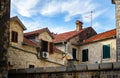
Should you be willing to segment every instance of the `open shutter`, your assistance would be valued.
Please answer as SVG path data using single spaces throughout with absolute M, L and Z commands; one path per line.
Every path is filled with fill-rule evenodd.
M 53 54 L 53 44 L 54 46 L 53 42 L 50 42 L 49 45 L 49 53 L 52 54 Z

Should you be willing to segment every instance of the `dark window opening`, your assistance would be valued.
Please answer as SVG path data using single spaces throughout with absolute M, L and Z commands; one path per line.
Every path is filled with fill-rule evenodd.
M 18 33 L 14 31 L 12 31 L 12 42 L 18 42 Z
M 76 49 L 74 48 L 73 47 L 72 52 L 73 59 L 76 59 Z
M 103 45 L 103 58 L 105 59 L 106 58 L 110 58 L 110 44 L 106 45 Z
M 88 49 L 86 49 L 82 51 L 82 62 L 84 62 L 88 61 Z
M 36 66 L 32 65 L 29 65 L 29 68 L 34 68 Z
M 41 40 L 41 50 L 47 52 L 48 52 L 48 42 L 43 40 Z

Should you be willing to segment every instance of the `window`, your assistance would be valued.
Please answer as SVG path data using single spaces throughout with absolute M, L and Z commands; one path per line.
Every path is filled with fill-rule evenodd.
M 48 52 L 48 42 L 47 41 L 41 40 L 41 48 L 42 46 L 41 50 L 47 52 Z
M 106 58 L 110 58 L 110 44 L 106 45 L 103 45 L 103 58 L 105 59 Z
M 29 65 L 29 68 L 34 68 L 36 66 L 32 65 Z
M 50 52 L 48 53 L 53 54 L 53 49 L 54 45 L 53 42 L 49 42 L 42 40 L 41 41 L 41 51 Z
M 18 33 L 14 31 L 12 31 L 12 42 L 18 42 Z
M 88 61 L 88 49 L 84 49 L 83 51 L 82 49 L 82 62 L 84 62 Z
M 73 59 L 76 59 L 76 49 L 74 48 L 72 48 L 72 53 Z

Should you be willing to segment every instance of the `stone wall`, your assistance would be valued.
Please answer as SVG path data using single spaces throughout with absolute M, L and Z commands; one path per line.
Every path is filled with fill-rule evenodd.
M 120 0 L 114 0 L 116 5 L 116 23 L 117 35 L 117 61 L 120 61 Z
M 23 48 L 18 47 L 14 46 L 10 46 L 8 50 L 9 51 L 7 56 L 8 56 L 9 65 L 9 69 L 18 69 L 25 68 L 29 68 L 29 65 L 34 65 L 36 67 L 45 67 L 56 66 L 54 67 L 58 66 L 62 66 L 63 64 L 63 62 L 62 53 L 56 52 L 52 53 L 54 54 L 49 54 L 49 55 L 48 59 L 43 59 L 40 57 L 38 57 L 38 53 L 35 48 L 30 46 L 25 46 L 24 44 Z
M 105 63 L 106 62 L 116 62 L 116 38 L 110 38 L 112 39 L 108 39 L 101 41 L 94 42 L 89 44 L 90 43 L 86 44 L 80 46 L 79 57 L 79 63 L 82 64 L 82 63 L 93 64 L 97 62 Z M 108 45 L 109 43 L 110 47 L 110 58 L 103 59 L 103 45 Z M 82 50 L 85 50 L 83 49 L 88 49 L 88 61 L 84 62 L 82 62 Z
M 10 0 L 0 0 L 0 78 L 7 78 L 7 72 L 8 74 L 7 69 L 8 71 L 7 67 L 8 63 L 7 65 L 7 55 L 8 49 L 7 51 L 9 44 L 9 26 L 10 12 Z
M 120 78 L 120 63 L 102 63 L 100 64 L 87 64 L 89 65 L 84 64 L 78 65 L 74 65 L 70 67 L 69 66 L 67 67 L 62 66 L 60 67 L 51 67 L 43 68 L 27 69 L 11 70 L 9 72 L 9 78 Z

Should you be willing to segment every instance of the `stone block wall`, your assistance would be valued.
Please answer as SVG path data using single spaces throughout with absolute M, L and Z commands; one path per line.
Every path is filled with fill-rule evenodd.
M 118 63 L 109 63 L 93 64 L 88 65 L 90 64 L 85 65 L 87 64 L 78 65 L 74 65 L 74 67 L 68 67 L 70 66 L 66 67 L 62 66 L 60 67 L 56 67 L 42 68 L 26 69 L 10 70 L 9 73 L 9 78 L 120 78 L 120 62 L 116 62 Z
M 7 55 L 8 49 L 7 51 L 9 44 L 9 26 L 10 12 L 10 0 L 0 0 L 0 78 L 7 78 Z

